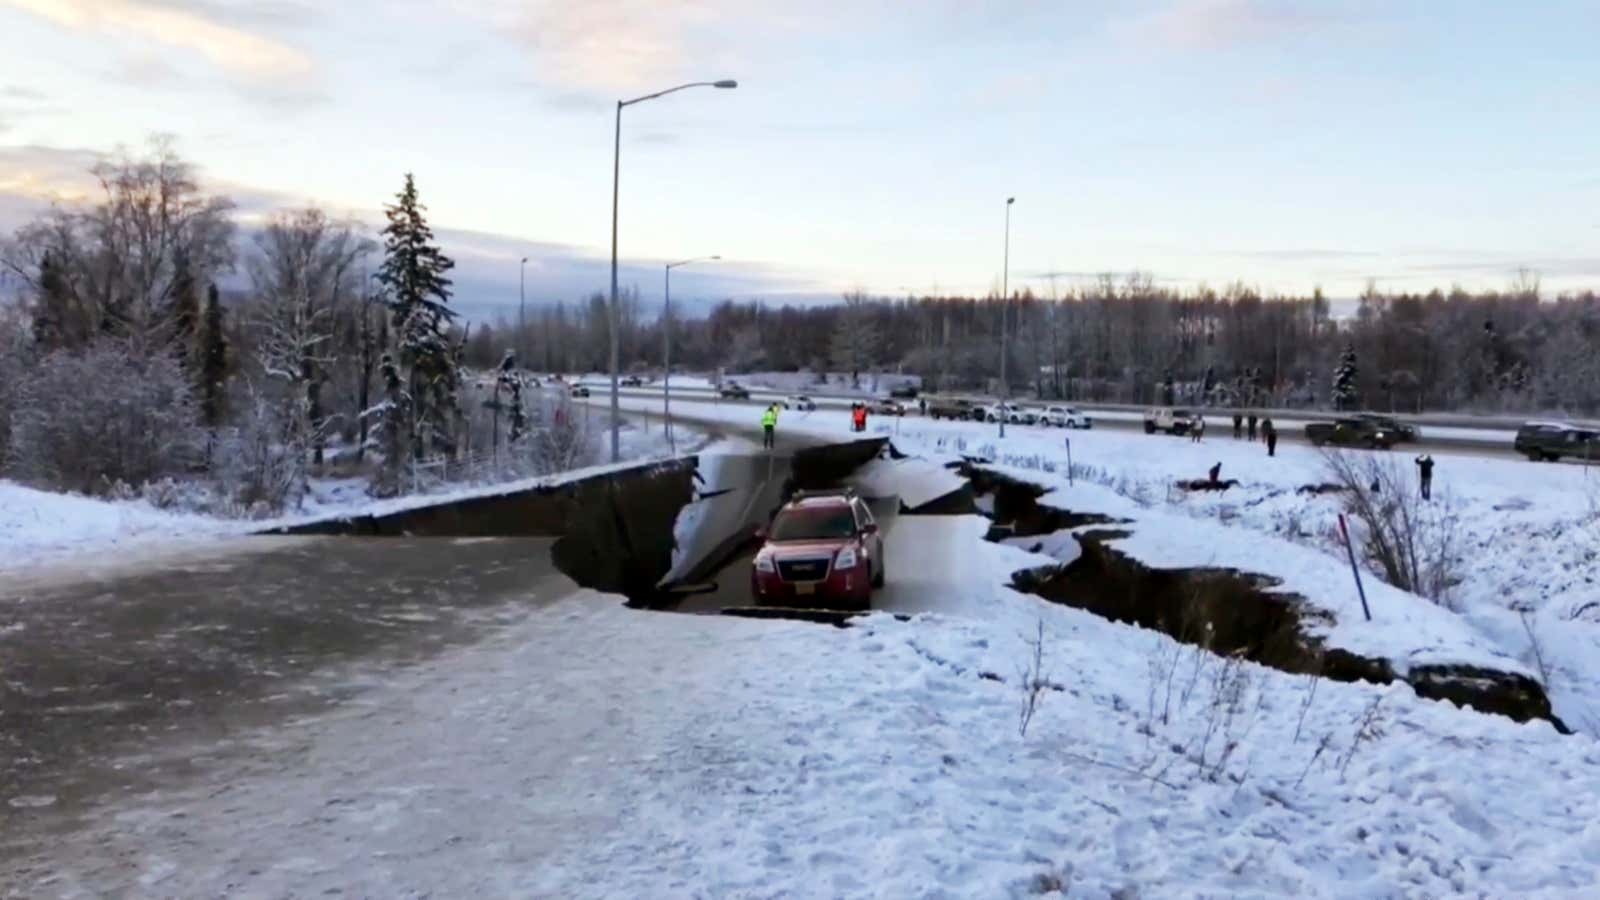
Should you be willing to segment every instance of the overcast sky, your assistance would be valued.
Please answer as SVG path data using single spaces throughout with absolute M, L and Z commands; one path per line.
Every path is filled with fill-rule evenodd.
M 690 80 L 738 78 L 737 91 L 698 89 L 632 107 L 623 114 L 621 248 L 647 304 L 660 302 L 660 261 L 719 252 L 728 261 L 674 273 L 675 296 L 827 296 L 856 286 L 878 293 L 986 291 L 1000 281 L 1005 197 L 1013 195 L 1011 283 L 1047 287 L 1047 276 L 1143 269 L 1170 283 L 1247 281 L 1264 289 L 1354 295 L 1369 276 L 1388 288 L 1503 287 L 1521 265 L 1538 270 L 1553 289 L 1600 284 L 1600 2 L 1427 0 L 1029 2 L 768 0 L 438 0 L 0 0 L 0 217 L 83 187 L 77 175 L 93 154 L 167 131 L 215 184 L 249 199 L 247 212 L 313 200 L 343 214 L 372 215 L 414 170 L 425 202 L 460 257 L 471 303 L 516 302 L 518 258 L 529 254 L 530 299 L 569 299 L 605 285 L 614 101 Z

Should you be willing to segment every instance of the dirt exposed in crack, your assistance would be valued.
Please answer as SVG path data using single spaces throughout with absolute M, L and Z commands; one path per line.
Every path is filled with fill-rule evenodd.
M 1551 722 L 1561 733 L 1571 733 L 1554 713 L 1542 686 L 1525 675 L 1466 665 L 1420 665 L 1401 676 L 1387 660 L 1370 658 L 1328 646 L 1309 633 L 1315 625 L 1329 623 L 1327 615 L 1296 595 L 1275 590 L 1281 582 L 1267 576 L 1224 568 L 1162 569 L 1148 566 L 1108 545 L 1131 534 L 1113 527 L 1082 530 L 1076 534 L 1082 553 L 1073 563 L 1018 572 L 1013 576 L 1015 588 L 1110 619 L 1156 630 L 1221 655 L 1237 655 L 1288 672 L 1321 675 L 1338 681 L 1407 682 L 1419 696 L 1442 700 L 1523 722 L 1537 719 Z M 1065 510 L 1038 503 L 1043 487 L 969 464 L 964 471 L 980 494 L 993 494 L 995 526 L 989 539 L 1036 535 L 1093 525 L 1132 524 L 1099 514 Z

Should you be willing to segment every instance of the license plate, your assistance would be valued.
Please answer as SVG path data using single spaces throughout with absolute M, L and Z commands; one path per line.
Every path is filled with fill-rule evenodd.
M 795 592 L 799 595 L 810 595 L 814 593 L 814 585 L 809 583 L 800 583 L 795 585 Z

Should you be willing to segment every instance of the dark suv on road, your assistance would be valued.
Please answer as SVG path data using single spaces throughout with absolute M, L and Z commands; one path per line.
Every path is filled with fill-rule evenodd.
M 721 397 L 728 399 L 748 400 L 751 396 L 749 390 L 739 384 L 730 382 L 724 385 L 719 392 Z
M 1541 422 L 1529 422 L 1520 427 L 1514 439 L 1514 449 L 1534 461 L 1558 461 L 1565 456 L 1589 460 L 1600 460 L 1600 428 L 1582 426 L 1569 423 Z
M 1420 432 L 1415 426 L 1398 420 L 1391 416 L 1375 413 L 1361 413 L 1353 417 L 1369 421 L 1383 431 L 1397 435 L 1399 442 L 1405 442 L 1416 443 L 1420 438 Z
M 1402 439 L 1398 432 L 1386 429 L 1370 419 L 1361 417 L 1341 418 L 1333 422 L 1313 422 L 1304 426 L 1307 439 L 1315 446 L 1333 445 L 1343 447 L 1361 447 L 1375 449 L 1390 449 Z
M 882 534 L 867 505 L 851 490 L 799 493 L 779 511 L 765 535 L 765 542 L 754 558 L 752 572 L 752 594 L 757 605 L 823 607 L 862 610 L 870 608 L 872 589 L 883 586 L 885 575 Z

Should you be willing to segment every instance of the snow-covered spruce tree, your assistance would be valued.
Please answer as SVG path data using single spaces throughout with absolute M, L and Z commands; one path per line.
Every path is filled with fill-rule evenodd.
M 384 230 L 385 260 L 376 277 L 386 290 L 398 354 L 397 362 L 410 399 L 407 427 L 412 454 L 419 458 L 430 453 L 453 456 L 456 450 L 456 426 L 460 416 L 455 402 L 459 377 L 456 351 L 449 338 L 448 327 L 455 314 L 449 307 L 451 281 L 445 275 L 455 264 L 437 246 L 417 194 L 413 175 L 408 173 L 394 204 L 385 208 L 388 224 Z
M 1336 410 L 1347 410 L 1356 407 L 1359 396 L 1357 386 L 1358 368 L 1356 355 L 1353 343 L 1347 343 L 1340 357 L 1332 382 L 1332 393 Z
M 207 428 L 214 429 L 221 426 L 225 415 L 226 382 L 229 368 L 228 341 L 225 331 L 224 314 L 217 285 L 209 284 L 198 340 L 198 368 L 200 414 L 202 422 Z
M 398 365 L 391 354 L 385 353 L 381 358 L 379 372 L 383 385 L 383 400 L 363 413 L 363 419 L 376 423 L 373 431 L 376 436 L 381 459 L 368 492 L 376 497 L 392 497 L 400 494 L 410 446 L 411 401 Z

